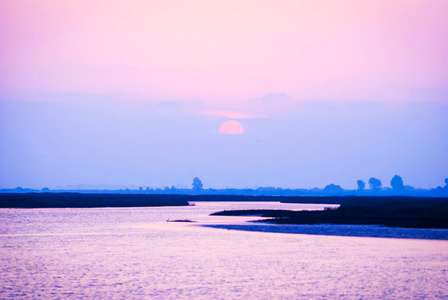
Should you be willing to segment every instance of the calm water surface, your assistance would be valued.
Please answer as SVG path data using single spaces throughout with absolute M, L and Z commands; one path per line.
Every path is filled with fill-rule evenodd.
M 303 298 L 326 299 L 336 298 L 359 299 L 448 298 L 448 230 L 420 230 L 390 229 L 373 226 L 331 226 L 327 225 L 305 226 L 254 225 L 243 221 L 257 218 L 207 216 L 212 212 L 228 209 L 266 208 L 271 209 L 322 209 L 328 205 L 317 205 L 262 203 L 201 202 L 189 207 L 76 209 L 0 209 L 1 226 L 0 231 L 0 299 L 37 299 L 61 298 L 134 299 L 294 299 Z M 168 219 L 191 219 L 198 223 L 166 223 Z M 371 236 L 390 236 L 381 238 Z

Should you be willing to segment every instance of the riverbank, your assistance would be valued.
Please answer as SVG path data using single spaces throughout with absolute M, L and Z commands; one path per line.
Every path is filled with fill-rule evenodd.
M 290 203 L 338 204 L 341 203 L 344 197 L 296 197 L 274 196 L 251 196 L 229 195 L 187 195 L 165 194 L 129 194 L 117 193 L 119 194 L 101 193 L 56 193 L 52 192 L 50 193 L 0 193 L 0 208 L 60 208 L 71 207 L 75 208 L 104 207 L 135 207 L 158 206 L 168 206 L 189 205 L 189 202 L 276 202 L 293 201 Z
M 9 193 L 7 194 L 0 194 L 0 208 L 83 208 L 106 207 L 140 207 L 163 206 L 188 206 L 189 204 L 187 197 L 180 195 L 146 195 L 124 194 L 91 194 L 69 193 Z
M 263 222 L 279 224 L 326 224 L 361 225 L 379 225 L 391 227 L 418 228 L 433 228 L 448 229 L 448 198 L 430 199 L 413 198 L 399 197 L 400 198 L 389 197 L 373 198 L 351 197 L 345 199 L 339 208 L 333 209 L 326 209 L 322 211 L 301 211 L 279 210 L 249 210 L 225 211 L 214 213 L 211 215 L 232 216 L 259 216 L 269 218 L 254 222 Z

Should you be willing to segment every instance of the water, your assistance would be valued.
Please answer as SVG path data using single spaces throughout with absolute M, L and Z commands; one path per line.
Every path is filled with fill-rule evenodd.
M 340 230 L 343 234 L 360 236 L 337 236 L 325 231 L 330 225 L 320 225 L 304 231 L 303 226 L 254 225 L 243 221 L 256 218 L 207 216 L 212 212 L 228 209 L 266 208 L 271 209 L 322 209 L 328 205 L 314 205 L 267 203 L 202 203 L 189 207 L 79 209 L 0 209 L 1 224 L 0 229 L 0 299 L 104 298 L 125 299 L 292 299 L 304 298 L 325 299 L 335 298 L 358 299 L 448 298 L 448 240 L 435 240 L 430 238 L 445 238 L 448 230 L 416 230 L 424 239 L 383 238 L 367 237 L 371 231 L 377 234 L 384 228 L 372 226 L 351 226 Z M 196 223 L 166 223 L 168 219 L 193 219 Z M 403 236 L 402 229 L 387 229 L 389 236 Z M 300 233 L 290 234 L 255 231 L 260 230 L 273 230 Z M 406 237 L 413 237 L 409 231 Z

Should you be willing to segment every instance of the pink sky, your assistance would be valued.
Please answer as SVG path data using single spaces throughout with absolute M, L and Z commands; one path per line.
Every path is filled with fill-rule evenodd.
M 2 42 L 0 61 L 1 73 L 0 92 L 3 98 L 41 99 L 39 95 L 47 93 L 75 93 L 132 95 L 141 99 L 199 99 L 209 102 L 213 109 L 226 109 L 226 103 L 230 105 L 271 93 L 283 93 L 295 100 L 346 101 L 444 101 L 448 84 L 448 69 L 444 65 L 448 52 L 448 1 L 441 0 L 365 1 L 91 1 L 22 1 L 1 1 L 0 20 L 0 35 Z
M 0 167 L 0 187 L 51 187 L 82 184 L 165 186 L 190 183 L 192 178 L 199 176 L 207 187 L 249 187 L 253 186 L 312 187 L 334 183 L 354 188 L 357 179 L 380 178 L 385 186 L 395 174 L 403 176 L 405 183 L 420 187 L 437 187 L 446 178 L 448 145 L 448 67 L 448 0 L 254 1 L 235 0 L 167 1 L 0 0 Z M 219 126 L 230 119 L 238 121 L 244 133 L 232 135 L 219 134 Z

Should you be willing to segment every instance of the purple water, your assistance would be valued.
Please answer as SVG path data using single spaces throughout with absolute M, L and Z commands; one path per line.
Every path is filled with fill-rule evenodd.
M 365 237 L 368 233 L 382 231 L 379 227 L 353 226 L 344 230 L 364 236 L 346 236 L 330 235 L 322 229 L 331 225 L 319 225 L 310 231 L 292 234 L 254 231 L 264 229 L 243 221 L 255 218 L 235 217 L 210 217 L 208 213 L 228 209 L 266 208 L 271 209 L 321 209 L 331 205 L 315 205 L 264 203 L 200 203 L 195 206 L 183 207 L 89 209 L 0 209 L 1 226 L 0 231 L 0 299 L 53 299 L 57 298 L 138 299 L 282 299 L 315 298 L 321 299 L 338 298 L 356 299 L 401 298 L 448 298 L 448 240 L 431 240 L 431 234 L 446 236 L 448 231 L 423 230 L 426 239 Z M 167 223 L 167 219 L 190 219 L 198 223 Z M 404 229 L 386 229 L 393 233 Z

